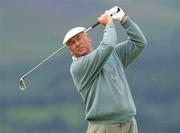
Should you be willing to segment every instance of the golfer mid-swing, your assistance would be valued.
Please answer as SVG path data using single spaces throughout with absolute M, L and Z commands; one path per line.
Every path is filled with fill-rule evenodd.
M 136 121 L 135 119 L 136 111 L 135 105 L 125 75 L 124 70 L 129 64 L 135 60 L 142 51 L 147 43 L 147 42 L 143 34 L 137 25 L 120 9 L 121 11 L 111 16 L 111 10 L 104 12 L 98 19 L 99 23 L 105 26 L 105 28 L 102 40 L 97 48 L 94 51 L 93 49 L 89 35 L 85 32 L 85 28 L 81 27 L 77 27 L 72 29 L 65 35 L 64 42 L 68 47 L 70 51 L 73 56 L 73 61 L 71 65 L 70 70 L 74 83 L 82 98 L 85 104 L 86 118 L 88 120 L 89 124 L 87 131 L 87 133 L 137 133 L 138 131 Z M 118 43 L 115 29 L 114 20 L 118 20 L 128 35 L 128 39 L 124 42 Z

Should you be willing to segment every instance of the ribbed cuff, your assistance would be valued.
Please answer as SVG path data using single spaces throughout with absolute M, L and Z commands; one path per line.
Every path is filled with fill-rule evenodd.
M 131 19 L 127 16 L 126 20 L 122 23 L 122 26 L 126 29 L 130 24 L 131 26 Z

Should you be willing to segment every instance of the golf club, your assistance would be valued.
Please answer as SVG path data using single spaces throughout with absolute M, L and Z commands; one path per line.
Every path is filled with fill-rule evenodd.
M 61 47 L 49 56 L 44 60 L 38 64 L 38 65 L 34 67 L 22 76 L 19 81 L 19 89 L 23 91 L 25 90 L 26 86 L 25 81 L 24 83 L 24 78 L 31 74 L 33 71 L 46 62 L 55 55 L 61 51 L 66 47 L 66 44 L 62 44 L 64 45 Z M 101 23 L 97 22 L 95 24 L 85 30 L 85 32 L 87 32 Z M 114 8 L 113 12 L 114 12 L 118 13 L 120 10 L 118 7 L 116 8 Z
M 61 51 L 66 47 L 66 44 L 62 44 L 64 45 L 61 47 L 49 56 L 44 60 L 30 70 L 21 77 L 19 81 L 19 89 L 23 91 L 24 89 L 25 91 L 26 85 L 24 81 L 25 76 L 26 77 L 33 72 L 33 71 L 46 62 L 55 55 Z M 96 23 L 92 26 L 86 29 L 85 32 L 87 32 L 101 23 L 98 22 Z

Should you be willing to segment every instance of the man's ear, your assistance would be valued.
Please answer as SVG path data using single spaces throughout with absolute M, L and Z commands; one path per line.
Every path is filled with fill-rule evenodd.
M 89 34 L 85 33 L 89 39 L 89 40 L 92 44 L 92 40 Z
M 92 43 L 92 40 L 89 36 L 88 38 L 90 43 Z
M 72 56 L 73 54 L 69 46 L 67 44 L 67 47 L 69 51 L 71 54 Z

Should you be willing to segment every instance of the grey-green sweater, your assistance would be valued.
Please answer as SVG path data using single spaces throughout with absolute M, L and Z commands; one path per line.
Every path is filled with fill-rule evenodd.
M 134 102 L 125 75 L 124 70 L 140 53 L 143 49 L 147 42 L 143 34 L 137 25 L 128 17 L 126 21 L 122 25 L 127 33 L 128 37 L 127 41 L 121 43 L 117 43 L 117 37 L 114 24 L 110 24 L 106 25 L 104 32 L 103 38 L 98 48 L 89 54 L 85 56 L 83 56 L 72 62 L 70 70 L 72 77 L 76 87 L 81 95 L 84 101 L 86 109 L 86 120 L 91 121 L 98 123 L 108 124 L 117 123 L 124 123 L 130 120 L 136 114 L 136 110 Z

